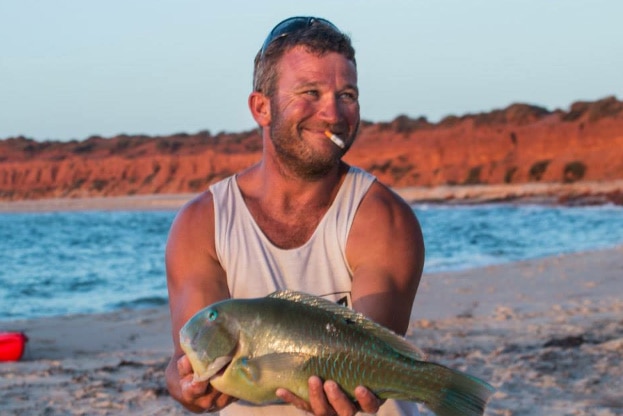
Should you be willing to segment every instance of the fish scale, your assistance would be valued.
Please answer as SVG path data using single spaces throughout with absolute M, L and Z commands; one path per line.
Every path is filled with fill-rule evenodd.
M 487 401 L 494 390 L 489 384 L 472 376 L 425 360 L 424 354 L 394 333 L 351 310 L 314 296 L 290 291 L 280 291 L 263 298 L 251 299 L 229 299 L 212 305 L 200 311 L 184 325 L 180 332 L 180 343 L 190 362 L 197 380 L 208 380 L 219 391 L 255 404 L 267 404 L 279 402 L 275 393 L 278 388 L 286 388 L 308 401 L 307 379 L 312 375 L 336 381 L 347 395 L 354 397 L 354 389 L 361 384 L 381 398 L 422 402 L 439 416 L 482 415 Z

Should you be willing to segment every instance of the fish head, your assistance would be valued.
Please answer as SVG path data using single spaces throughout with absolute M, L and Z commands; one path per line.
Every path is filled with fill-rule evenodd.
M 179 334 L 181 347 L 189 360 L 193 370 L 195 381 L 206 381 L 218 374 L 230 363 L 237 349 L 240 331 L 238 322 L 227 314 L 225 310 L 219 307 L 219 303 L 205 308 L 196 313 L 181 329 Z

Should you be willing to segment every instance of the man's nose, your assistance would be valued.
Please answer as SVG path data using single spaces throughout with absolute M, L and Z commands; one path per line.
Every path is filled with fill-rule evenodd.
M 333 95 L 327 95 L 321 100 L 318 114 L 322 120 L 329 124 L 334 124 L 340 121 L 341 117 L 341 110 L 337 98 Z

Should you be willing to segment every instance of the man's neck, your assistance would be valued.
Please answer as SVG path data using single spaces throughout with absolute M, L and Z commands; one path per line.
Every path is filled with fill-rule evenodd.
M 258 225 L 269 239 L 276 245 L 283 248 L 292 248 L 304 244 L 311 236 L 319 223 L 331 205 L 349 168 L 348 165 L 342 163 L 336 170 L 320 180 L 310 181 L 275 174 L 274 169 L 269 172 L 259 164 L 238 176 L 237 182 L 248 209 Z

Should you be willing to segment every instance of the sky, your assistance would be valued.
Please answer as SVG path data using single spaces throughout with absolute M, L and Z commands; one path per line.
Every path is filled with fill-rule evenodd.
M 295 15 L 312 15 L 327 18 L 352 38 L 357 54 L 362 119 L 375 122 L 393 120 L 396 116 L 425 117 L 434 123 L 446 116 L 492 111 L 518 102 L 565 110 L 575 101 L 592 101 L 613 95 L 623 100 L 623 0 L 389 0 L 316 0 L 312 2 L 276 0 L 104 0 L 0 0 L 0 139 L 21 135 L 38 140 L 82 140 L 94 135 L 109 137 L 119 134 L 165 135 L 206 130 L 212 132 L 243 132 L 256 127 L 246 104 L 251 85 L 253 58 L 269 31 L 282 19 Z

